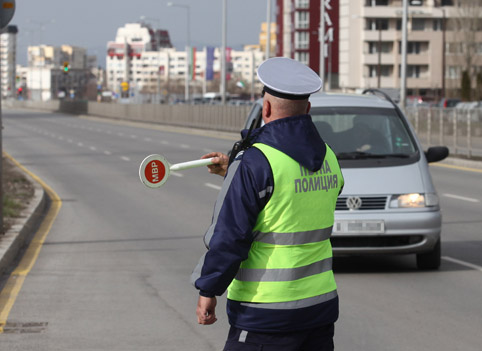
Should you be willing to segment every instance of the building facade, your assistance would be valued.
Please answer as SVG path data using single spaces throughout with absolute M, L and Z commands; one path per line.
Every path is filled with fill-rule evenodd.
M 407 95 L 423 96 L 437 98 L 444 96 L 459 96 L 462 71 L 468 71 L 472 77 L 482 70 L 482 4 L 469 8 L 462 1 L 460 6 L 454 6 L 455 1 L 445 0 L 413 0 L 409 1 L 407 52 Z M 340 0 L 340 87 L 349 90 L 361 88 L 376 88 L 399 89 L 401 77 L 402 15 L 402 0 L 366 0 L 360 1 Z M 470 23 L 475 23 L 470 28 L 466 25 Z
M 88 85 L 91 81 L 92 76 L 90 68 L 88 67 L 87 52 L 85 48 L 63 45 L 59 47 L 44 45 L 28 46 L 28 66 L 26 70 L 26 90 L 24 98 L 37 101 L 45 101 L 60 98 L 60 99 L 67 98 L 73 99 L 78 98 L 85 98 Z
M 17 82 L 16 67 L 17 45 L 17 35 L 18 31 L 17 27 L 13 25 L 8 25 L 0 35 L 0 62 L 1 92 L 1 97 L 4 99 L 8 99 L 15 98 L 17 94 L 17 88 L 16 84 Z
M 338 74 L 339 30 L 338 26 L 339 16 L 339 0 L 276 0 L 276 7 L 277 37 L 279 38 L 275 55 L 289 57 L 299 61 L 307 65 L 319 74 L 322 60 L 319 55 L 324 56 L 325 74 L 325 78 L 328 86 L 338 86 Z M 325 31 L 323 36 L 320 41 L 320 33 L 321 3 L 324 4 Z
M 135 96 L 141 94 L 152 94 L 164 96 L 171 94 L 179 94 L 184 91 L 186 71 L 192 66 L 189 83 L 192 95 L 200 95 L 218 88 L 220 79 L 220 50 L 216 48 L 204 48 L 200 50 L 192 49 L 192 61 L 189 65 L 187 51 L 178 51 L 170 45 L 156 49 L 150 45 L 152 41 L 149 32 L 143 24 L 126 24 L 124 28 L 119 28 L 116 40 L 108 43 L 108 49 L 106 61 L 107 88 L 120 96 Z M 255 75 L 257 67 L 263 62 L 265 54 L 258 47 L 236 52 L 227 47 L 226 54 L 228 80 L 239 86 L 246 86 L 246 90 L 253 89 L 260 89 L 259 81 Z

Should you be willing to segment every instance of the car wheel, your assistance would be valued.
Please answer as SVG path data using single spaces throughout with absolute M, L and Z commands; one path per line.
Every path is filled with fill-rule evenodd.
M 439 268 L 441 263 L 441 243 L 440 238 L 434 247 L 431 251 L 425 253 L 417 254 L 416 257 L 417 268 L 421 270 L 434 270 Z

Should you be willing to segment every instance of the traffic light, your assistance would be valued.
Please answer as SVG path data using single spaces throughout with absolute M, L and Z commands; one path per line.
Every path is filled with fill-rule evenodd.
M 67 74 L 68 73 L 70 69 L 69 64 L 69 62 L 64 62 L 63 65 L 63 73 Z

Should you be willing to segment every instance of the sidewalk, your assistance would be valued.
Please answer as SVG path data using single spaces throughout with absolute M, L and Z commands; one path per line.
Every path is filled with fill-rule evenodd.
M 48 205 L 48 197 L 42 186 L 38 183 L 28 174 L 20 170 L 27 179 L 34 187 L 34 194 L 28 205 L 21 213 L 18 219 L 4 235 L 0 235 L 0 275 L 4 274 L 10 267 L 17 257 L 19 253 L 28 242 L 40 224 L 44 217 L 45 211 Z

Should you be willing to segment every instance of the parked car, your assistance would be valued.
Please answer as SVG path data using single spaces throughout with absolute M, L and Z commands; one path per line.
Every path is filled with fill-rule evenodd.
M 448 155 L 448 149 L 444 147 L 431 147 L 425 153 L 407 119 L 395 103 L 386 94 L 382 97 L 370 94 L 354 95 L 321 93 L 310 97 L 312 119 L 325 142 L 333 149 L 337 156 L 345 179 L 345 186 L 337 201 L 332 239 L 334 255 L 386 254 L 416 254 L 417 268 L 422 269 L 438 269 L 441 258 L 441 216 L 438 197 L 429 172 L 428 163 L 440 161 Z M 247 129 L 261 113 L 262 100 L 258 100 L 251 110 L 245 125 Z M 382 92 L 371 90 L 376 93 Z
M 438 107 L 447 108 L 452 108 L 457 106 L 461 101 L 461 99 L 453 98 L 443 98 L 439 101 L 438 106 Z

